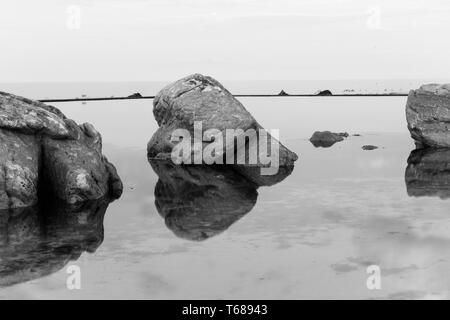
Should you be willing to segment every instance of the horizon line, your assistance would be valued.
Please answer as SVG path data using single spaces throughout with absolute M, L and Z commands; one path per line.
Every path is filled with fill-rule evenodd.
M 404 97 L 408 96 L 408 93 L 384 93 L 380 94 L 374 93 L 367 93 L 365 94 L 334 94 L 330 95 L 308 94 L 290 94 L 286 95 L 274 94 L 240 94 L 232 95 L 235 97 L 283 97 L 287 98 L 292 97 Z M 77 102 L 98 101 L 121 100 L 131 100 L 150 99 L 154 99 L 156 96 L 148 96 L 134 97 L 125 96 L 121 97 L 105 97 L 83 98 L 74 98 L 52 99 L 41 99 L 37 101 L 44 103 L 53 102 Z

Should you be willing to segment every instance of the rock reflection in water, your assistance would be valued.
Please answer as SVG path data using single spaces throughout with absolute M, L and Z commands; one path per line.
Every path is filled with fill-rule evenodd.
M 40 207 L 30 207 L 18 209 L 4 210 L 0 211 L 0 286 L 7 286 L 39 278 L 53 273 L 61 269 L 71 260 L 77 260 L 83 252 L 95 252 L 103 241 L 103 219 L 110 200 L 106 198 L 85 203 L 81 206 L 75 207 L 56 201 L 51 201 Z
M 166 225 L 177 237 L 198 241 L 204 240 L 223 232 L 235 222 L 251 211 L 256 203 L 258 185 L 246 179 L 229 166 L 223 165 L 176 165 L 169 161 L 148 159 L 159 179 L 155 187 L 155 204 L 159 213 L 165 220 Z M 282 180 L 292 172 L 292 168 L 288 170 L 280 170 L 279 174 L 272 176 L 266 176 L 263 180 L 272 179 L 277 182 Z
M 450 149 L 440 149 L 426 148 L 412 151 L 408 159 L 408 165 L 405 174 L 405 179 L 408 195 L 413 197 L 432 196 L 438 197 L 442 199 L 450 198 Z

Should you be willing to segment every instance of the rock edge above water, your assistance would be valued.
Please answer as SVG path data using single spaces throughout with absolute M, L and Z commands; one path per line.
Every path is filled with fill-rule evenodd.
M 408 128 L 413 139 L 415 140 L 418 147 L 450 147 L 450 84 L 429 84 L 421 86 L 418 90 L 411 90 L 408 96 L 406 107 L 406 116 Z

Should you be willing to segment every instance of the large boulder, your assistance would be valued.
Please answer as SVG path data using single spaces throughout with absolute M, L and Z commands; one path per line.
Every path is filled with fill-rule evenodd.
M 156 96 L 153 103 L 154 107 L 153 112 L 159 127 L 148 144 L 148 157 L 153 158 L 160 158 L 169 159 L 177 142 L 171 142 L 172 133 L 178 129 L 185 129 L 190 132 L 192 139 L 192 144 L 195 145 L 194 123 L 201 122 L 203 132 L 214 128 L 224 137 L 223 148 L 223 153 L 219 155 L 223 156 L 225 161 L 227 150 L 234 150 L 234 144 L 237 138 L 233 142 L 225 139 L 227 129 L 240 129 L 244 132 L 252 129 L 258 133 L 259 129 L 263 129 L 238 100 L 215 79 L 198 74 L 194 74 L 177 81 L 163 88 Z M 272 151 L 272 146 L 276 146 L 279 150 L 278 165 L 281 171 L 292 171 L 294 163 L 298 158 L 296 154 L 285 147 L 269 134 L 267 141 L 267 149 Z M 245 164 L 251 165 L 243 165 L 236 162 L 230 165 L 237 171 L 253 182 L 261 184 L 265 179 L 255 172 L 266 166 L 259 161 L 251 164 L 248 160 L 248 152 L 246 152 Z M 201 138 L 200 145 L 203 150 L 212 141 L 205 141 Z M 252 147 L 248 144 L 244 147 L 252 151 Z M 199 151 L 193 148 L 193 154 Z M 272 178 L 266 181 L 274 183 Z
M 411 136 L 416 142 L 419 147 L 450 147 L 450 84 L 438 85 L 440 84 L 429 84 L 421 86 L 418 90 L 411 90 L 408 97 L 406 108 L 406 115 L 408 126 Z
M 426 148 L 412 151 L 408 159 L 408 165 L 405 171 L 405 181 L 408 195 L 415 197 L 431 196 L 438 197 L 442 199 L 446 199 L 450 198 L 450 149 L 444 148 Z
M 117 199 L 122 191 L 122 184 L 113 165 L 108 162 L 101 152 L 102 146 L 101 137 L 91 124 L 77 125 L 74 121 L 67 118 L 57 109 L 39 102 L 10 94 L 0 92 L 0 209 L 11 209 L 36 205 L 40 196 L 45 195 L 52 196 L 71 204 L 79 204 L 85 201 L 99 199 L 109 195 Z

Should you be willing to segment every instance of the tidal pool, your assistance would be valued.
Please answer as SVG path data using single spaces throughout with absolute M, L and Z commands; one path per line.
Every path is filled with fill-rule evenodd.
M 248 98 L 240 100 L 266 129 L 279 129 L 281 141 L 300 156 L 293 171 L 283 182 L 254 190 L 232 176 L 228 177 L 230 184 L 218 186 L 219 195 L 227 194 L 231 201 L 217 201 L 200 190 L 192 196 L 180 196 L 181 188 L 169 193 L 146 158 L 146 144 L 157 127 L 152 114 L 151 100 L 54 104 L 69 117 L 80 123 L 89 121 L 102 133 L 104 146 L 103 152 L 116 167 L 124 185 L 124 193 L 120 199 L 109 204 L 103 218 L 103 228 L 96 228 L 92 237 L 96 242 L 81 242 L 65 233 L 74 232 L 66 228 L 57 229 L 65 240 L 63 248 L 77 248 L 77 254 L 69 254 L 48 239 L 46 250 L 26 250 L 7 241 L 0 242 L 0 298 L 111 299 L 257 299 L 345 298 L 366 299 L 389 298 L 448 298 L 450 283 L 448 275 L 450 256 L 450 202 L 446 199 L 450 193 L 450 153 L 412 153 L 414 144 L 407 131 L 404 110 L 406 98 L 398 97 L 370 98 Z M 362 136 L 353 136 L 328 148 L 316 148 L 307 140 L 315 130 L 347 131 Z M 378 265 L 381 271 L 381 290 L 369 290 L 366 284 L 369 265 Z M 68 267 L 77 265 L 81 272 L 81 290 L 69 290 L 66 285 Z M 181 209 L 182 214 L 170 220 L 165 214 L 167 208 Z M 32 264 L 35 277 L 26 277 L 20 268 Z M 377 145 L 379 149 L 368 151 L 362 150 L 362 145 Z M 57 265 L 46 262 L 58 260 Z

